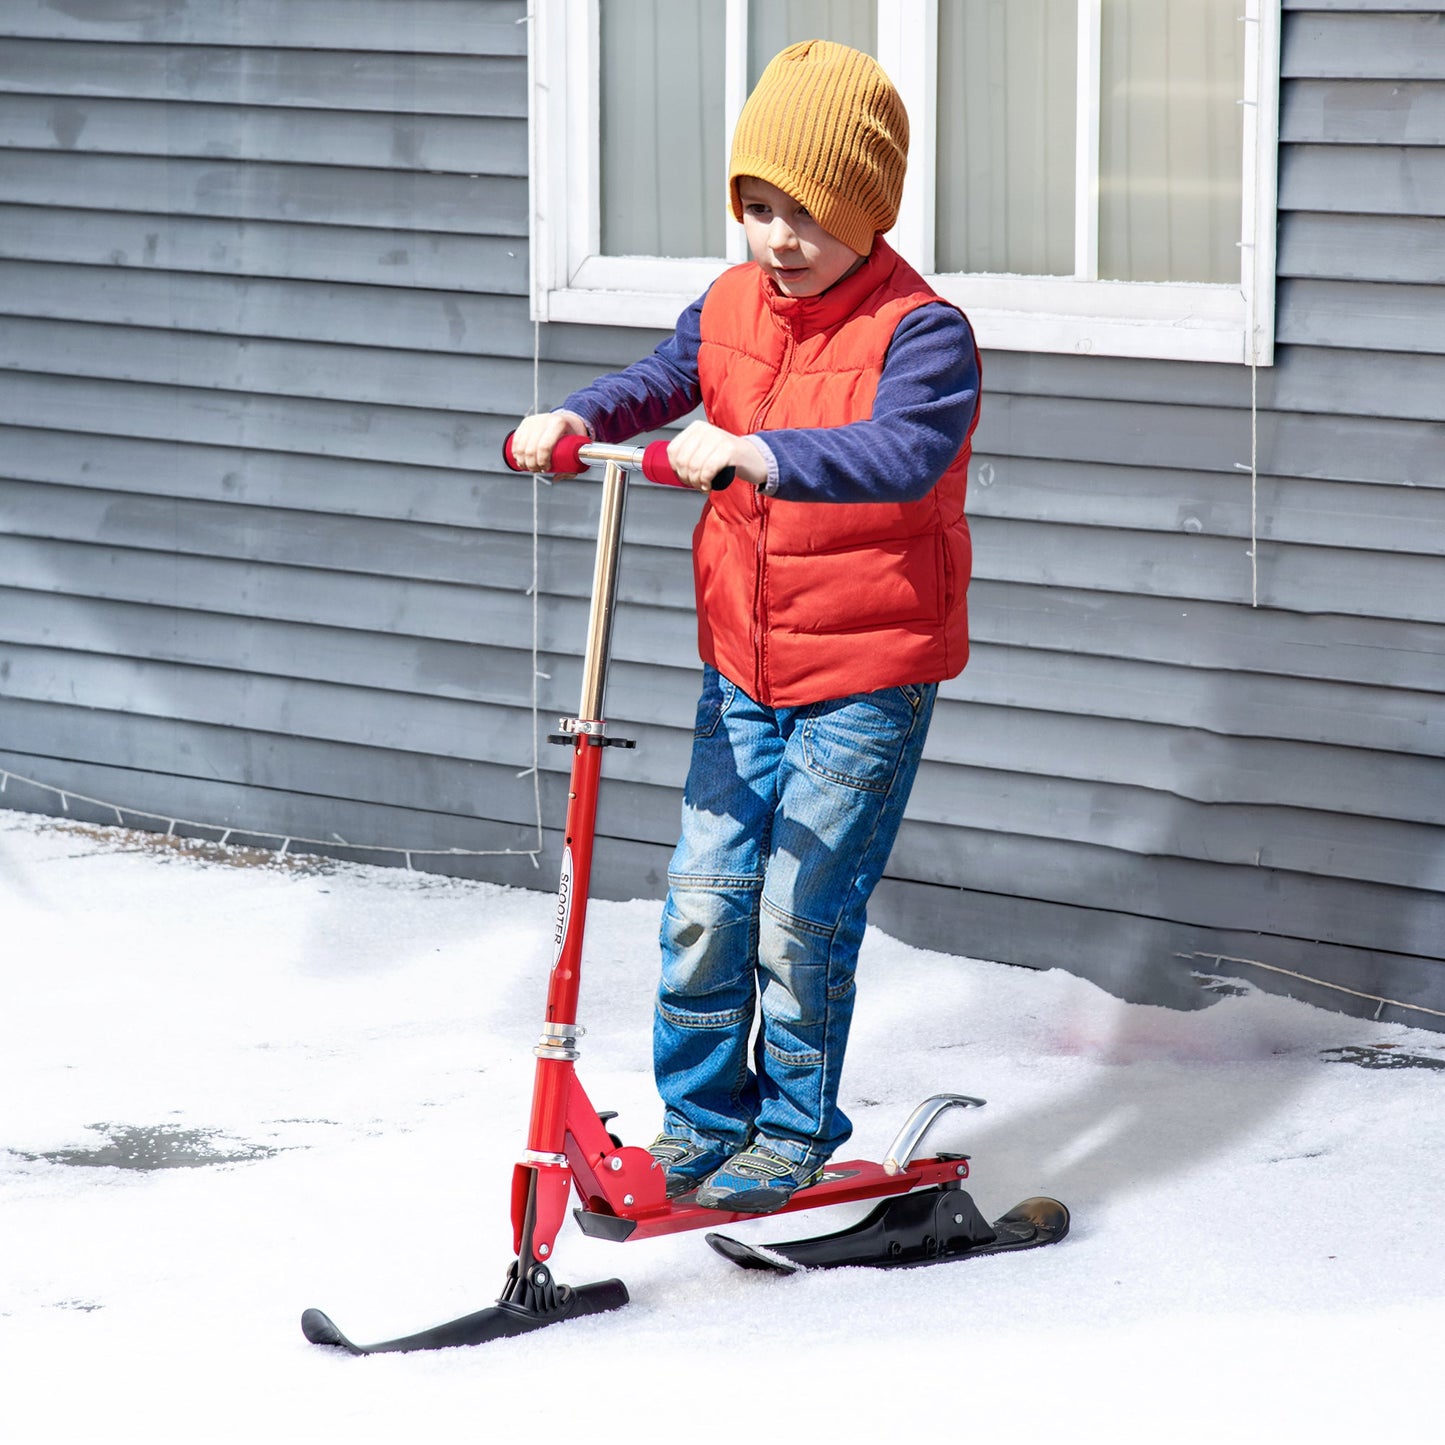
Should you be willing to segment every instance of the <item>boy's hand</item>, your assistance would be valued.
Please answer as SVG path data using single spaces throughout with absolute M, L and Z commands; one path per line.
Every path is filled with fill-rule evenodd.
M 550 470 L 552 450 L 558 440 L 567 435 L 587 435 L 587 427 L 581 417 L 565 410 L 528 416 L 521 421 L 512 436 L 512 457 L 519 470 L 545 472 Z
M 695 421 L 671 441 L 667 450 L 668 460 L 678 477 L 685 485 L 706 491 L 713 478 L 729 465 L 735 468 L 737 477 L 757 486 L 767 482 L 767 466 L 761 452 L 746 439 L 703 421 Z

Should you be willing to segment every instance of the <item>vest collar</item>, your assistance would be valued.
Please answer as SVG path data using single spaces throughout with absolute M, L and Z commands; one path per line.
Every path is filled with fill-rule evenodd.
M 817 296 L 791 297 L 782 294 L 759 267 L 758 272 L 760 292 L 767 307 L 779 325 L 796 333 L 820 331 L 837 324 L 857 312 L 866 298 L 886 284 L 898 264 L 898 256 L 882 235 L 877 235 L 869 256 L 860 267 Z

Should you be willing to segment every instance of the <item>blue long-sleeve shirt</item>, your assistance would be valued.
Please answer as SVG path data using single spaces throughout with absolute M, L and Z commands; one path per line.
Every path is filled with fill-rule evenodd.
M 769 430 L 752 436 L 768 463 L 767 493 L 792 501 L 855 502 L 914 501 L 927 494 L 964 443 L 978 404 L 980 380 L 971 328 L 962 314 L 950 306 L 929 304 L 913 310 L 900 321 L 889 344 L 870 417 L 844 426 Z M 583 418 L 598 441 L 616 444 L 673 422 L 699 405 L 698 359 L 703 298 L 682 313 L 674 333 L 651 353 L 623 371 L 605 376 L 569 396 L 561 406 Z

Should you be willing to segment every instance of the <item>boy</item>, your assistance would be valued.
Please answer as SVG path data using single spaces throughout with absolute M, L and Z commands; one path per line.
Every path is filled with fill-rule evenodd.
M 651 356 L 572 395 L 558 411 L 525 419 L 512 440 L 520 466 L 546 471 L 554 442 L 569 433 L 617 443 L 704 406 L 705 414 L 668 445 L 677 474 L 699 490 L 729 464 L 739 480 L 708 498 L 693 538 L 700 652 L 705 665 L 679 843 L 670 866 L 654 1030 L 655 1074 L 665 1108 L 663 1132 L 651 1147 L 673 1198 L 695 1189 L 699 1206 L 768 1213 L 812 1181 L 852 1129 L 836 1103 L 868 899 L 886 864 L 918 765 L 939 682 L 960 672 L 968 655 L 965 598 L 971 556 L 962 503 L 979 391 L 978 356 L 966 318 L 936 296 L 882 239 L 897 219 L 907 153 L 908 120 L 897 92 L 871 57 L 830 41 L 788 47 L 769 64 L 739 118 L 729 169 L 730 208 L 744 226 L 753 261 L 726 271 Z M 749 1041 L 760 1002 L 761 1027 L 749 1060 Z

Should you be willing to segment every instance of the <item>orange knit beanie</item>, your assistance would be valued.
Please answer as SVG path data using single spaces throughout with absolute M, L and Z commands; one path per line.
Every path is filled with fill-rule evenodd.
M 828 234 L 864 256 L 871 250 L 875 234 L 891 230 L 897 219 L 906 165 L 909 134 L 907 113 L 897 91 L 876 61 L 861 51 L 828 40 L 809 40 L 787 47 L 770 61 L 742 110 L 733 139 L 728 178 L 733 217 L 743 219 L 737 179 L 750 175 L 774 185 L 805 206 Z

